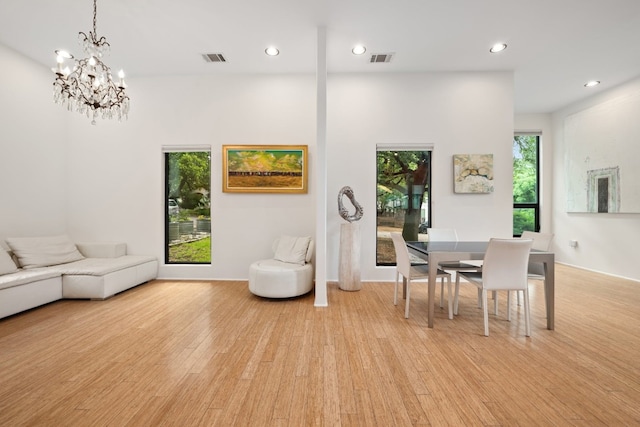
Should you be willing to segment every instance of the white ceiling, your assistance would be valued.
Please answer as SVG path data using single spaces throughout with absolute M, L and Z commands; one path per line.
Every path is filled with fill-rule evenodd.
M 348 72 L 490 71 L 499 70 L 515 71 L 515 113 L 541 113 L 550 112 L 640 75 L 640 0 L 252 0 L 98 0 L 97 33 L 110 41 L 112 52 L 104 61 L 115 70 L 123 68 L 129 77 L 231 73 L 314 73 L 316 65 L 317 28 L 325 27 L 327 36 L 327 67 L 329 73 Z M 78 31 L 92 31 L 93 2 L 89 0 L 0 0 L 0 42 L 49 67 L 55 66 L 55 49 L 67 49 L 79 57 L 82 53 L 77 41 Z M 396 53 L 391 63 L 374 65 L 368 62 L 370 53 Z M 223 53 L 228 63 L 204 63 L 202 53 Z M 499 40 L 507 43 L 509 48 L 500 54 L 489 54 L 488 49 Z M 364 56 L 354 56 L 350 49 L 358 43 L 364 44 L 368 49 Z M 269 45 L 277 46 L 281 53 L 278 57 L 267 57 L 263 50 Z M 587 89 L 582 85 L 592 79 L 602 80 L 600 87 Z

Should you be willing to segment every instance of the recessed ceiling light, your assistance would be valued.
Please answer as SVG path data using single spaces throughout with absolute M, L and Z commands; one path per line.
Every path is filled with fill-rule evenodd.
M 356 55 L 361 55 L 365 53 L 367 48 L 361 45 L 357 45 L 352 49 L 352 53 Z
M 265 49 L 265 53 L 270 56 L 275 56 L 279 55 L 279 51 L 277 48 L 273 47 L 267 47 L 269 48 Z
M 490 52 L 493 53 L 501 52 L 507 48 L 507 45 L 503 43 L 497 43 L 490 48 Z
M 600 84 L 600 81 L 594 80 L 593 80 L 584 84 L 585 87 L 592 87 L 596 86 Z

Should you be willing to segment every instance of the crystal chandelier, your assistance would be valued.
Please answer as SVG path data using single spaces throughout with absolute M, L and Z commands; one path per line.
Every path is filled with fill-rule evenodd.
M 57 58 L 57 67 L 52 69 L 56 75 L 53 85 L 54 89 L 54 102 L 66 106 L 69 111 L 76 111 L 92 119 L 91 123 L 95 125 L 97 117 L 108 119 L 116 118 L 120 120 L 128 118 L 129 106 L 129 98 L 125 92 L 124 73 L 121 69 L 118 75 L 118 83 L 114 82 L 110 68 L 102 62 L 102 57 L 109 52 L 110 46 L 105 37 L 97 38 L 96 25 L 96 0 L 93 0 L 93 32 L 89 32 L 89 37 L 83 32 L 79 32 L 79 41 L 87 57 L 76 61 L 71 70 L 64 63 L 66 59 L 70 60 L 74 58 L 70 53 L 60 50 L 56 50 Z

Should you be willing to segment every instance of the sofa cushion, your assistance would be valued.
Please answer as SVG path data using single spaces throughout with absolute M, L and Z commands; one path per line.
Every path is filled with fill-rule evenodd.
M 65 234 L 58 236 L 32 237 L 7 238 L 6 242 L 18 258 L 21 267 L 28 269 L 39 267 L 51 266 L 76 261 L 84 258 L 75 245 Z
M 275 252 L 274 259 L 280 261 L 290 263 L 303 265 L 306 263 L 307 253 L 311 239 L 310 237 L 295 237 L 283 235 L 279 238 Z
M 126 243 L 82 243 L 78 242 L 76 245 L 80 253 L 87 258 L 114 258 L 126 255 Z
M 0 276 L 0 289 L 4 289 L 27 284 L 38 281 L 61 276 L 60 272 L 46 268 L 39 268 L 41 269 L 19 270 L 13 273 Z
M 18 271 L 17 266 L 9 254 L 4 249 L 0 248 L 0 275 L 11 273 Z
M 147 263 L 157 259 L 151 256 L 135 255 L 126 255 L 115 258 L 87 258 L 73 262 L 59 265 L 51 268 L 60 274 L 65 275 L 103 276 L 108 274 L 135 266 Z

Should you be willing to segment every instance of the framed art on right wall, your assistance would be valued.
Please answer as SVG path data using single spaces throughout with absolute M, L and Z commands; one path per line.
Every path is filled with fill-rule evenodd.
M 640 91 L 609 100 L 567 116 L 564 121 L 566 191 L 567 191 L 566 210 L 571 213 L 640 213 L 640 168 L 636 165 L 640 154 L 640 123 L 637 119 L 640 113 Z

